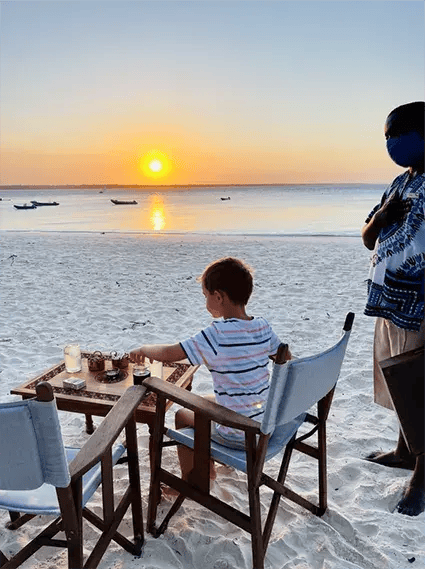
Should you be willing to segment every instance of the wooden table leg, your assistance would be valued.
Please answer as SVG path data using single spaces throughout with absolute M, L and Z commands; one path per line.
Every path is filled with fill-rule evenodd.
M 93 434 L 93 433 L 95 429 L 94 427 L 92 415 L 88 414 L 85 414 L 86 422 L 86 433 L 89 434 Z

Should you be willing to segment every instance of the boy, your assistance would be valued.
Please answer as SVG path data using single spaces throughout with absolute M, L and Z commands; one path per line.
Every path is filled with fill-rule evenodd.
M 214 318 L 223 318 L 214 321 L 206 328 L 194 336 L 180 343 L 171 345 L 144 345 L 130 353 L 130 357 L 137 362 L 145 357 L 161 361 L 177 361 L 188 358 L 191 364 L 205 364 L 212 376 L 216 402 L 256 420 L 261 421 L 269 389 L 268 358 L 276 354 L 280 341 L 265 319 L 246 315 L 246 307 L 254 286 L 250 268 L 240 260 L 229 257 L 211 263 L 204 271 L 201 277 L 202 290 L 206 300 L 206 308 Z M 243 432 L 220 425 L 213 427 L 212 439 L 232 448 L 244 448 Z M 184 408 L 176 412 L 175 421 L 177 429 L 194 425 L 194 413 Z M 179 446 L 179 456 L 183 478 L 187 478 L 192 466 L 192 455 L 190 450 Z M 211 478 L 215 478 L 215 473 L 212 468 Z M 291 357 L 288 349 L 288 359 Z
M 387 118 L 384 131 L 389 155 L 396 164 L 409 169 L 396 178 L 383 196 L 380 204 L 374 208 L 368 217 L 362 231 L 363 242 L 368 249 L 374 250 L 368 289 L 368 300 L 364 314 L 376 317 L 374 348 L 374 380 L 375 402 L 388 408 L 393 408 L 380 367 L 378 362 L 424 345 L 424 321 L 425 211 L 424 140 L 425 102 L 414 102 L 395 108 Z M 414 473 L 405 494 L 397 506 L 399 512 L 408 515 L 417 515 L 423 511 L 425 506 L 424 479 L 424 454 L 415 456 L 410 453 L 400 428 L 397 448 L 389 453 L 375 452 L 368 456 L 368 460 L 386 466 L 413 469 Z M 418 412 L 414 401 L 408 401 L 412 413 Z

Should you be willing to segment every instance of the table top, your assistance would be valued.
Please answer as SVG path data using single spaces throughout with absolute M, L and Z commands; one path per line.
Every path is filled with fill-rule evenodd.
M 59 409 L 77 412 L 84 412 L 104 415 L 110 408 L 133 383 L 132 372 L 134 364 L 130 362 L 127 368 L 120 370 L 120 377 L 118 381 L 105 381 L 104 371 L 89 371 L 88 366 L 88 358 L 93 354 L 82 350 L 82 371 L 75 373 L 66 372 L 64 360 L 45 371 L 38 376 L 11 390 L 11 394 L 19 395 L 24 398 L 35 397 L 35 386 L 42 381 L 48 381 L 52 386 Z M 200 367 L 184 362 L 172 362 L 163 364 L 163 379 L 183 388 L 190 389 L 194 373 Z M 156 396 L 152 393 L 145 397 L 138 409 L 154 414 L 155 410 Z M 71 378 L 85 379 L 86 386 L 80 390 L 63 387 L 63 380 Z M 104 355 L 105 365 L 105 370 L 112 369 L 112 356 Z M 102 407 L 108 408 L 103 411 Z

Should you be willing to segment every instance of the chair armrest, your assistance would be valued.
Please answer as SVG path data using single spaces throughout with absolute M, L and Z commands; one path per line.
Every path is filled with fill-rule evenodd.
M 113 407 L 93 434 L 88 440 L 70 464 L 69 468 L 71 477 L 73 481 L 78 478 L 86 472 L 99 461 L 104 454 L 110 449 L 130 419 L 146 393 L 146 388 L 141 385 L 130 386 Z
M 200 412 L 210 420 L 226 426 L 257 434 L 260 434 L 260 423 L 254 420 L 244 416 L 234 411 L 186 390 L 168 382 L 154 377 L 148 377 L 143 383 L 148 389 L 173 401 L 184 407 L 196 412 Z

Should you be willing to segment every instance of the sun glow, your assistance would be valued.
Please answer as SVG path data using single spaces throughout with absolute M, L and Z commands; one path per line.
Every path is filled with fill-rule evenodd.
M 155 179 L 162 178 L 166 176 L 170 173 L 172 166 L 171 162 L 167 155 L 159 151 L 154 150 L 144 155 L 140 160 L 139 166 L 145 176 L 151 178 Z

